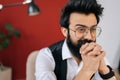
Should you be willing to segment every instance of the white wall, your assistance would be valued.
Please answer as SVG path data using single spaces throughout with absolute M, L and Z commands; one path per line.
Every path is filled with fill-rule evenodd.
M 99 0 L 99 4 L 100 2 L 105 9 L 104 10 L 103 16 L 99 25 L 102 29 L 102 32 L 99 38 L 97 39 L 98 43 L 99 43 L 103 46 L 103 50 L 105 50 L 107 54 L 108 55 L 106 55 L 110 63 L 113 68 L 117 68 L 118 67 L 118 63 L 120 62 L 118 62 L 120 58 L 120 0 Z

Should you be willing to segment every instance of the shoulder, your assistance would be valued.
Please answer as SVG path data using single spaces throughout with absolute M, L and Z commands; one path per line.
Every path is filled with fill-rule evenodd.
M 50 50 L 48 47 L 46 47 L 41 49 L 40 49 L 37 56 L 35 66 L 35 73 L 36 79 L 40 79 L 38 80 L 44 79 L 48 79 L 48 77 L 52 80 L 54 79 L 55 80 L 54 70 L 55 68 L 55 63 Z
M 50 50 L 48 47 L 44 47 L 46 48 L 42 48 L 39 52 L 36 59 L 36 67 L 40 67 L 38 68 L 45 66 L 43 67 L 48 67 L 49 65 L 49 69 L 52 70 L 53 70 L 55 66 L 55 62 Z
M 47 47 L 41 49 L 40 50 L 37 56 L 37 59 L 44 59 L 45 58 L 50 59 L 54 58 L 52 56 L 51 50 Z

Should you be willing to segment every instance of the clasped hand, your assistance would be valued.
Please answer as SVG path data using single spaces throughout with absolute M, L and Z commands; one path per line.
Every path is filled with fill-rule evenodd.
M 84 70 L 88 71 L 89 73 L 90 74 L 92 75 L 97 71 L 101 72 L 99 73 L 104 73 L 106 69 L 107 70 L 108 69 L 106 64 L 105 63 L 104 59 L 105 53 L 106 52 L 102 51 L 102 47 L 100 45 L 93 42 L 91 43 L 87 43 L 83 45 L 80 49 L 80 53 L 83 61 L 83 66 Z

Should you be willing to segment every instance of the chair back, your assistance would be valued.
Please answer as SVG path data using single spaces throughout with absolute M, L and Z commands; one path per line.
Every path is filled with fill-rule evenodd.
M 26 80 L 35 80 L 35 63 L 37 55 L 39 51 L 36 50 L 36 51 L 31 52 L 28 57 L 27 59 L 26 68 Z

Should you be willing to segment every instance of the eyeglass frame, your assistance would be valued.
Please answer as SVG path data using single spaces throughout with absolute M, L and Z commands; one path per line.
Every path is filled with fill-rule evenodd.
M 91 34 L 92 32 L 91 31 L 93 30 L 90 30 L 94 28 L 92 28 L 80 27 L 77 28 L 84 28 L 86 30 L 84 32 L 80 32 L 84 34 L 86 33 L 87 35 L 89 29 Z M 96 27 L 96 31 L 98 28 L 100 31 L 98 35 L 95 37 L 99 37 L 99 35 L 100 35 L 102 31 L 101 27 Z M 74 32 L 76 37 L 76 35 L 77 27 L 76 30 L 74 30 L 70 28 L 67 28 L 70 30 Z M 91 35 L 93 36 L 92 33 Z

